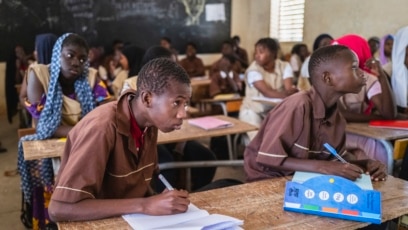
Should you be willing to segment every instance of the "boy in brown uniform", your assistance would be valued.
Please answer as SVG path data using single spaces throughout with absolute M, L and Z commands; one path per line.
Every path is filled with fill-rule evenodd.
M 248 182 L 269 178 L 289 175 L 296 171 L 303 171 L 342 176 L 351 180 L 356 180 L 363 172 L 371 174 L 372 180 L 386 180 L 386 168 L 381 162 L 372 160 L 357 160 L 353 154 L 345 149 L 345 130 L 346 122 L 337 109 L 337 99 L 347 93 L 358 93 L 364 85 L 366 80 L 362 71 L 358 66 L 358 59 L 346 46 L 335 45 L 322 48 L 314 52 L 310 60 L 309 71 L 313 86 L 311 90 L 298 93 L 287 98 L 270 112 L 265 119 L 257 135 L 247 147 L 245 151 L 244 166 Z M 345 164 L 338 161 L 322 146 L 325 142 L 333 146 L 342 157 L 351 164 Z
M 152 196 L 150 184 L 152 177 L 157 169 L 157 137 L 158 129 L 164 132 L 169 132 L 181 128 L 183 120 L 186 116 L 186 107 L 191 96 L 191 89 L 189 77 L 183 69 L 173 61 L 166 58 L 159 58 L 148 62 L 141 70 L 137 81 L 138 91 L 128 90 L 117 101 L 105 104 L 92 111 L 79 122 L 69 133 L 56 184 L 49 208 L 50 217 L 55 221 L 74 221 L 98 219 L 132 213 L 143 213 L 153 215 L 175 214 L 186 211 L 189 203 L 187 192 L 182 190 L 165 191 L 160 194 Z

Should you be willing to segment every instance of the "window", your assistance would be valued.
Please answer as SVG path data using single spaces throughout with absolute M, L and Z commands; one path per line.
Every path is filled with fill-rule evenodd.
M 271 0 L 271 6 L 270 29 L 270 36 L 274 38 L 278 38 L 279 42 L 299 42 L 303 41 L 304 12 L 304 4 L 305 0 Z

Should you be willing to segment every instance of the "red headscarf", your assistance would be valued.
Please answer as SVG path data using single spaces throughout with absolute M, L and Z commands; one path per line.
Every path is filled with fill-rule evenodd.
M 352 34 L 348 34 L 336 39 L 332 41 L 332 45 L 338 44 L 346 46 L 355 52 L 358 58 L 359 62 L 359 67 L 365 71 L 369 73 L 371 73 L 371 72 L 365 65 L 366 61 L 371 58 L 371 54 L 369 46 L 367 40 L 362 37 L 358 35 Z

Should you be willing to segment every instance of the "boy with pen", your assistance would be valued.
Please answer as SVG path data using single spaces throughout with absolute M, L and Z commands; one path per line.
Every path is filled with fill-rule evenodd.
M 166 58 L 160 58 L 149 61 L 141 70 L 137 81 L 138 91 L 128 90 L 117 101 L 108 103 L 99 107 L 88 114 L 69 132 L 60 168 L 49 207 L 49 215 L 53 221 L 75 221 L 99 219 L 133 213 L 142 213 L 152 215 L 165 215 L 185 212 L 189 206 L 188 192 L 183 190 L 169 189 L 155 196 L 150 186 L 153 175 L 157 173 L 157 142 L 158 128 L 163 132 L 170 132 L 181 127 L 183 120 L 186 116 L 186 108 L 191 97 L 191 89 L 189 76 L 180 66 L 173 61 Z
M 367 159 L 358 161 L 352 152 L 360 150 L 345 150 L 345 132 L 346 122 L 337 109 L 337 100 L 346 93 L 358 93 L 364 85 L 366 80 L 362 71 L 358 66 L 358 60 L 355 54 L 345 46 L 335 45 L 317 49 L 310 58 L 309 69 L 310 76 L 313 86 L 309 91 L 303 91 L 289 97 L 277 106 L 267 115 L 256 136 L 247 147 L 244 154 L 244 166 L 248 182 L 269 178 L 291 175 L 295 171 L 304 171 L 341 176 L 351 180 L 355 180 L 360 177 L 362 173 L 369 173 L 373 181 L 385 180 L 387 175 L 385 165 L 378 161 Z M 337 160 L 337 153 L 346 163 Z M 325 148 L 324 143 L 328 143 L 330 151 Z

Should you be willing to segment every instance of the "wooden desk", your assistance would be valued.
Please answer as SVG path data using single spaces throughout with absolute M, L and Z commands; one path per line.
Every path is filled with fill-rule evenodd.
M 283 210 L 283 200 L 286 178 L 276 178 L 278 179 L 267 180 L 235 186 L 190 194 L 190 200 L 198 207 L 206 210 L 210 213 L 217 213 L 232 216 L 244 220 L 243 229 L 352 229 L 360 228 L 368 225 L 369 223 L 351 221 L 326 217 L 289 212 Z M 381 191 L 382 201 L 382 222 L 388 221 L 408 213 L 408 182 L 391 176 L 384 182 L 373 182 L 374 189 Z M 60 230 L 89 229 L 131 229 L 124 219 L 120 217 L 100 220 L 83 222 L 66 222 L 58 224 Z
M 203 138 L 221 136 L 234 134 L 257 130 L 257 127 L 247 123 L 234 118 L 219 115 L 214 117 L 228 121 L 234 124 L 232 127 L 222 129 L 212 130 L 207 131 L 203 129 L 191 125 L 186 121 L 184 121 L 181 129 L 172 132 L 166 133 L 159 131 L 158 138 L 158 144 L 172 143 L 177 142 L 192 140 Z M 31 160 L 54 157 L 58 157 L 62 156 L 65 146 L 65 142 L 61 141 L 57 139 L 47 139 L 49 140 L 31 141 L 27 141 L 23 142 L 24 154 L 24 160 Z
M 388 165 L 387 166 L 388 170 L 388 174 L 393 174 L 393 146 L 391 141 L 399 139 L 408 138 L 408 130 L 395 129 L 391 129 L 371 127 L 366 123 L 348 123 L 346 127 L 346 132 L 372 138 L 378 140 L 384 147 L 388 153 L 387 158 Z
M 348 123 L 346 127 L 346 131 L 350 133 L 356 134 L 376 139 L 385 140 L 390 140 L 388 141 L 406 138 L 408 138 L 408 130 L 396 129 L 381 128 L 371 127 L 366 123 Z
M 211 79 L 207 76 L 203 77 L 195 77 L 191 78 L 191 85 L 192 87 L 204 85 L 205 87 L 205 85 L 209 85 L 211 83 Z
M 214 99 L 208 98 L 200 100 L 201 108 L 204 108 L 206 104 L 211 104 L 218 105 L 222 108 L 223 114 L 223 115 L 228 116 L 228 112 L 227 105 L 229 102 L 242 102 L 243 98 L 242 97 L 238 95 L 233 97 L 220 99 Z M 239 112 L 239 109 L 238 110 Z

